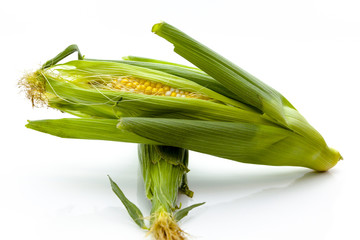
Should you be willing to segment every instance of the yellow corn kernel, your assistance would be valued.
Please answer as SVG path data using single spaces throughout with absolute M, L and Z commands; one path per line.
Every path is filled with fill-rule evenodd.
M 130 82 L 126 84 L 127 89 L 128 88 L 132 88 L 133 86 L 134 85 Z
M 151 82 L 150 86 L 153 88 L 156 87 L 156 83 L 152 82 Z
M 163 85 L 161 83 L 157 83 L 156 86 L 157 90 L 158 89 L 162 88 Z
M 146 87 L 150 86 L 150 82 L 148 81 L 147 80 L 144 84 L 145 88 Z
M 176 92 L 172 92 L 170 96 L 175 97 L 176 97 L 177 93 Z
M 152 92 L 152 88 L 153 87 L 150 86 L 146 87 L 145 92 L 146 94 L 150 94 Z
M 125 84 L 124 85 L 128 83 L 128 79 L 122 79 L 121 82 L 121 84 Z
M 163 87 L 165 92 L 170 90 L 170 87 L 169 86 L 165 86 Z

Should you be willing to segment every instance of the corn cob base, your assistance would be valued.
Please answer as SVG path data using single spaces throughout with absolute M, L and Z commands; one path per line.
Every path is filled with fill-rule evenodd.
M 173 216 L 167 212 L 163 209 L 156 213 L 154 213 L 154 221 L 148 233 L 152 235 L 154 239 L 159 240 L 185 240 L 186 238 L 185 236 L 186 234 L 178 225 Z

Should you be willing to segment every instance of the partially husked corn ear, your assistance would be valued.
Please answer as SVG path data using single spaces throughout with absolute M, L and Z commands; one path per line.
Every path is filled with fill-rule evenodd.
M 21 85 L 25 87 L 27 95 L 34 105 L 46 105 L 80 117 L 118 118 L 123 117 L 163 117 L 187 119 L 252 122 L 268 125 L 277 125 L 248 106 L 240 102 L 225 96 L 187 79 L 159 71 L 117 62 L 91 60 L 69 61 L 64 64 L 47 65 L 47 67 L 26 75 L 21 81 Z
M 167 84 L 159 81 L 146 79 L 146 75 L 142 78 L 134 76 L 124 76 L 121 72 L 117 71 L 113 74 L 109 69 L 108 73 L 97 72 L 95 68 L 90 70 L 87 68 L 83 68 L 79 65 L 83 65 L 87 63 L 85 60 L 78 64 L 75 62 L 59 65 L 45 69 L 41 69 L 33 73 L 25 75 L 22 81 L 22 85 L 25 86 L 27 95 L 34 105 L 39 103 L 40 105 L 47 104 L 48 97 L 54 97 L 63 98 L 58 93 L 56 88 L 57 84 L 53 82 L 65 82 L 70 88 L 72 83 L 73 85 L 87 89 L 93 89 L 97 91 L 105 90 L 114 91 L 118 91 L 124 93 L 142 94 L 156 96 L 191 98 L 207 100 L 215 100 L 205 94 L 197 91 L 198 90 L 218 94 L 193 83 L 183 78 L 184 83 L 181 87 L 178 80 L 172 86 L 171 75 L 168 75 Z M 107 67 L 115 69 L 119 68 L 119 63 L 109 63 Z M 229 98 L 228 101 L 236 103 Z M 129 65 L 120 64 L 124 67 Z M 193 85 L 189 87 L 186 83 Z M 136 70 L 142 70 L 140 67 Z M 91 65 L 91 61 L 87 64 Z

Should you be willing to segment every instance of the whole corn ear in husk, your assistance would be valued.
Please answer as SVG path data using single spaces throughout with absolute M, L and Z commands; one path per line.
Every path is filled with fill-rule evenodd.
M 147 197 L 151 200 L 152 204 L 150 223 L 150 228 L 149 232 L 157 239 L 166 240 L 170 240 L 185 239 L 185 234 L 176 223 L 192 209 L 203 204 L 196 204 L 178 211 L 176 210 L 180 207 L 176 206 L 176 202 L 179 190 L 181 190 L 190 197 L 192 197 L 193 193 L 187 186 L 186 178 L 188 159 L 188 150 L 175 147 L 150 145 L 146 144 L 139 144 L 139 158 Z

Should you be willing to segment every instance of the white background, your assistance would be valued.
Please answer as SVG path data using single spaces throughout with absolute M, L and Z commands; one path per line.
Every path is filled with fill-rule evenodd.
M 60 112 L 49 109 L 34 109 L 15 85 L 24 72 L 34 70 L 69 44 L 76 43 L 88 58 L 117 59 L 128 54 L 173 61 L 187 64 L 185 60 L 173 53 L 171 45 L 150 31 L 153 24 L 163 20 L 174 25 L 220 53 L 284 94 L 325 138 L 329 145 L 339 150 L 345 159 L 327 173 L 315 173 L 305 168 L 256 166 L 243 164 L 191 152 L 189 180 L 191 189 L 195 192 L 193 199 L 179 198 L 184 206 L 205 201 L 206 205 L 194 210 L 179 225 L 191 235 L 190 239 L 240 239 L 244 240 L 273 239 L 279 240 L 296 239 L 360 239 L 359 226 L 360 207 L 359 140 L 360 24 L 359 0 L 321 0 L 291 1 L 285 0 L 209 1 L 91 1 L 21 1 L 15 0 L 1 3 L 0 14 L 1 117 L 0 214 L 0 240 L 42 239 L 145 239 L 146 233 L 134 224 L 121 204 L 111 190 L 106 175 L 111 175 L 128 197 L 138 205 L 146 216 L 150 212 L 150 206 L 144 195 L 138 171 L 136 144 L 63 139 L 25 129 L 26 120 L 68 117 Z

